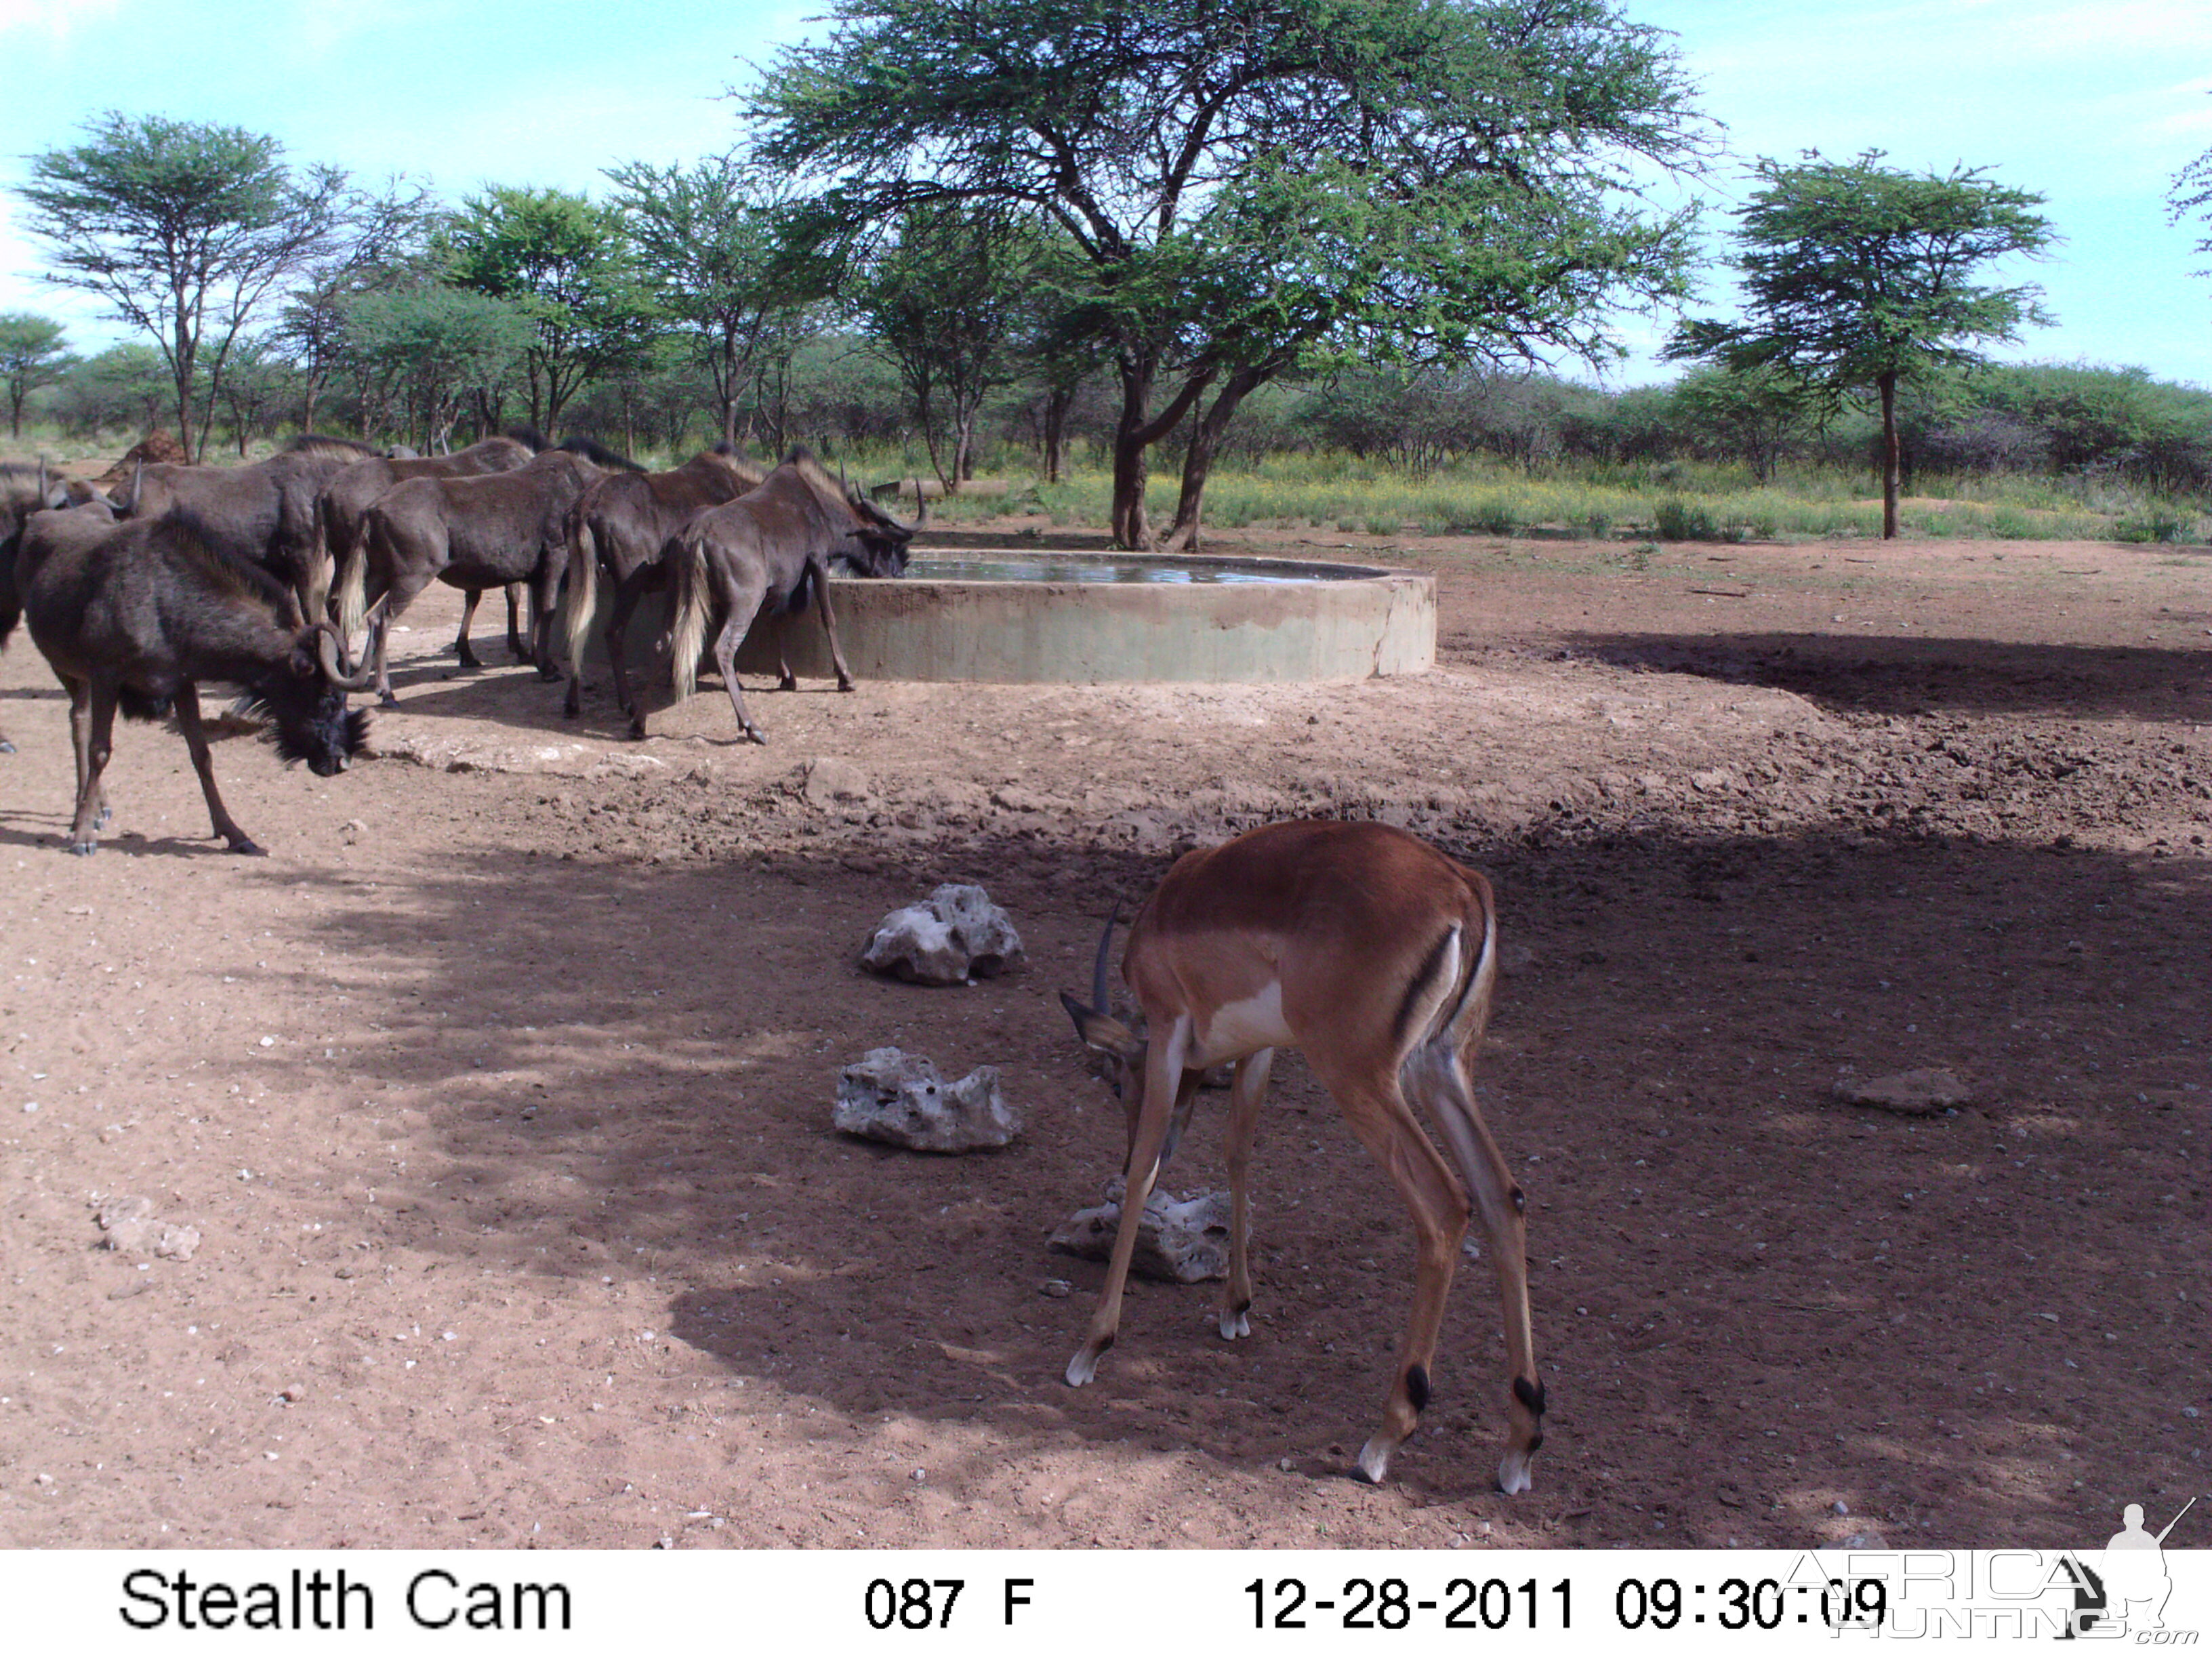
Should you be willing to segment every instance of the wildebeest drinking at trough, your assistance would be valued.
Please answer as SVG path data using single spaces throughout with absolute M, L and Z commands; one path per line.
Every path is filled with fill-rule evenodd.
M 626 626 L 640 599 L 668 585 L 662 554 L 669 538 L 691 515 L 734 499 L 762 483 L 767 474 L 725 441 L 675 469 L 653 473 L 617 473 L 593 482 L 579 499 L 569 515 L 565 624 L 570 675 L 563 712 L 571 719 L 580 716 L 581 669 L 603 573 L 614 593 L 605 638 L 620 708 L 636 724 L 641 719 L 627 674 L 624 657 Z
M 278 754 L 327 777 L 346 769 L 365 739 L 368 715 L 347 710 L 347 691 L 364 688 L 368 676 L 343 671 L 337 632 L 329 623 L 289 624 L 294 596 L 257 566 L 228 550 L 188 513 L 180 511 L 100 531 L 92 516 L 105 511 L 96 503 L 34 519 L 26 540 L 50 532 L 25 562 L 22 600 L 32 637 L 70 694 L 77 780 L 70 850 L 89 855 L 106 811 L 100 777 L 110 755 L 115 713 L 150 720 L 173 713 L 187 744 L 217 834 L 238 854 L 261 852 L 228 812 L 216 789 L 197 690 L 203 679 L 234 684 L 276 724 Z
M 344 439 L 308 434 L 293 441 L 281 453 L 253 465 L 225 468 L 157 463 L 137 468 L 124 505 L 128 516 L 152 520 L 181 507 L 193 516 L 213 546 L 258 565 L 290 589 L 303 622 L 319 613 L 329 580 L 315 535 L 317 499 L 329 482 L 346 468 L 380 453 L 372 446 Z
M 671 538 L 664 557 L 670 568 L 677 611 L 672 640 L 675 700 L 683 702 L 692 691 L 710 612 L 719 606 L 724 620 L 714 652 L 742 733 L 757 744 L 767 738 L 747 713 L 734 660 L 738 647 L 758 615 L 776 616 L 780 690 L 794 690 L 797 682 L 782 654 L 783 629 L 812 596 L 819 610 L 841 692 L 854 687 L 837 641 L 828 580 L 830 562 L 842 562 L 863 577 L 895 577 L 905 569 L 913 529 L 888 516 L 858 493 L 830 480 L 809 453 L 795 448 L 762 484 L 737 499 L 694 516 Z M 644 736 L 642 714 L 634 716 L 632 736 Z
M 586 440 L 572 439 L 513 471 L 472 477 L 419 477 L 399 483 L 377 500 L 368 511 L 363 581 L 377 690 L 382 702 L 394 703 L 388 672 L 388 640 L 392 625 L 409 604 L 434 579 L 467 591 L 525 582 L 531 587 L 530 645 L 524 659 L 543 661 L 550 651 L 554 599 L 562 558 L 568 510 L 586 486 L 610 467 L 634 468 L 633 464 Z
M 331 477 L 315 501 L 315 562 L 319 571 L 336 568 L 339 624 L 349 639 L 360 626 L 368 512 L 380 495 L 410 478 L 473 477 L 515 470 L 548 447 L 541 434 L 526 428 L 480 441 L 445 456 L 375 457 L 360 459 Z M 510 616 L 511 644 L 517 630 Z

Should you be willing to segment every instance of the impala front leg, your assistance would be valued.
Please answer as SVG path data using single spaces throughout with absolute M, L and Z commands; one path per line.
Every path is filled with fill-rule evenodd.
M 1140 1101 L 1125 1178 L 1125 1188 L 1114 1249 L 1100 1300 L 1084 1346 L 1070 1361 L 1064 1376 L 1070 1386 L 1081 1387 L 1094 1379 L 1099 1358 L 1115 1341 L 1124 1289 L 1139 1233 L 1144 1207 L 1153 1189 L 1182 1074 L 1182 1061 L 1190 1036 L 1189 1019 L 1178 1017 L 1163 1038 L 1156 1037 L 1148 1048 Z

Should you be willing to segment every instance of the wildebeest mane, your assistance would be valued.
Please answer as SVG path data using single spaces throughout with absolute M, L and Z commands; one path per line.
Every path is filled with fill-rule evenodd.
M 558 447 L 561 450 L 579 455 L 604 469 L 622 470 L 641 473 L 647 470 L 641 465 L 586 435 L 577 434 L 565 439 Z
M 272 624 L 285 617 L 295 603 L 291 591 L 262 568 L 224 544 L 199 515 L 187 507 L 172 507 L 149 532 L 189 568 L 200 574 L 221 593 L 242 599 L 266 610 Z
M 544 434 L 532 425 L 521 424 L 508 428 L 501 434 L 528 447 L 533 454 L 542 453 L 551 447 Z
M 330 434 L 302 434 L 286 443 L 280 453 L 310 456 L 379 458 L 383 453 L 372 445 L 358 441 Z

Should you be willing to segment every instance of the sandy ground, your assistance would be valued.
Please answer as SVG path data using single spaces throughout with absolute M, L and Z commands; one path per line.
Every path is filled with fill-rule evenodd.
M 2130 1501 L 2163 1514 L 2205 1482 L 2212 1074 L 2205 940 L 2212 893 L 2212 556 L 2034 543 L 1680 549 L 1251 534 L 1267 550 L 1394 558 L 1440 576 L 1443 659 L 1424 678 L 1289 689 L 890 685 L 756 698 L 773 746 L 740 747 L 716 687 L 624 744 L 602 690 L 577 727 L 526 670 L 453 671 L 451 594 L 419 604 L 379 758 L 331 781 L 283 769 L 252 735 L 216 747 L 231 809 L 272 857 L 222 855 L 174 734 L 125 728 L 109 779 L 118 816 L 96 859 L 69 859 L 65 705 L 25 638 L 0 663 L 0 1544 L 83 1546 L 1508 1545 L 2094 1542 Z M 1119 1113 L 1073 1043 L 1054 993 L 1080 985 L 1104 909 L 1144 893 L 1179 848 L 1294 815 L 1376 816 L 1429 836 L 1497 877 L 1512 965 L 1480 1073 L 1486 1109 L 1530 1196 L 1534 1310 L 1552 1408 L 1533 1494 L 1495 1495 L 1503 1357 L 1489 1264 L 1468 1262 L 1454 1290 L 1429 1417 L 1380 1490 L 1342 1478 L 1381 1404 L 1410 1288 L 1411 1236 L 1395 1195 L 1297 1061 L 1281 1064 L 1256 1155 L 1254 1337 L 1231 1346 L 1212 1334 L 1214 1287 L 1138 1285 L 1096 1386 L 1062 1385 L 1102 1273 L 1043 1246 L 1114 1171 Z M 828 1123 L 838 1066 L 885 1042 L 929 1054 L 948 1074 L 994 1062 L 1029 1127 L 1004 1153 L 934 1159 L 841 1139 Z M 981 880 L 1015 917 L 1030 954 L 1011 978 L 934 992 L 862 977 L 856 948 L 883 913 L 948 878 Z M 1934 1065 L 1968 1079 L 1974 1104 L 1919 1120 L 1838 1104 L 1835 1081 Z M 100 1249 L 96 1211 L 121 1194 L 201 1235 L 190 1260 Z M 1165 1184 L 1218 1185 L 1218 1095 Z

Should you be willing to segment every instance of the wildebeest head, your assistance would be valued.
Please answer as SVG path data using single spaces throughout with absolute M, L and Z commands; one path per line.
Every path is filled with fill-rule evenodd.
M 908 562 L 908 544 L 915 530 L 885 514 L 857 490 L 848 488 L 844 499 L 858 525 L 848 532 L 848 545 L 838 556 L 856 574 L 872 577 L 895 577 L 903 573 Z
M 276 729 L 276 745 L 280 757 L 288 763 L 305 761 L 317 775 L 328 777 L 347 769 L 365 743 L 369 722 L 368 711 L 348 709 L 347 693 L 368 689 L 374 680 L 373 667 L 366 664 L 351 674 L 343 670 L 337 632 L 325 621 L 300 630 L 288 661 L 248 687 L 248 707 L 271 720 Z

